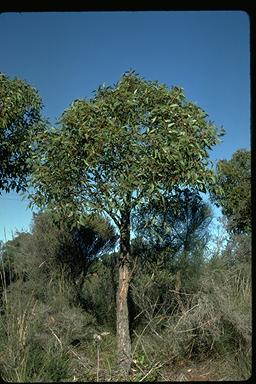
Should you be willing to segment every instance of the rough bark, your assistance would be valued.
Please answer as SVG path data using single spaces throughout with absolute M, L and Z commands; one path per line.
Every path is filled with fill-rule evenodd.
M 118 365 L 120 372 L 124 374 L 128 374 L 131 366 L 131 343 L 129 327 L 128 299 L 129 279 L 129 268 L 130 246 L 130 213 L 128 209 L 123 215 L 121 224 L 120 233 L 120 245 L 119 268 L 119 279 L 117 297 L 117 347 Z

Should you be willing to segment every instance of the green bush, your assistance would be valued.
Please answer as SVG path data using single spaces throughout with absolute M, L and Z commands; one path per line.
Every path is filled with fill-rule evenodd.
M 85 343 L 90 343 L 95 329 L 95 320 L 93 316 L 74 304 L 75 300 L 74 288 L 67 279 L 64 271 L 52 271 L 47 283 L 44 287 L 44 300 L 39 299 L 37 294 L 37 285 L 33 286 L 32 278 L 24 282 L 21 278 L 5 288 L 5 299 L 3 305 L 3 312 L 0 318 L 1 322 L 1 343 L 0 365 L 3 378 L 8 381 L 16 381 L 20 382 L 37 380 L 42 381 L 54 381 L 66 378 L 68 370 L 68 358 L 67 353 L 73 341 L 78 340 Z
M 115 330 L 116 316 L 116 273 L 115 269 L 111 269 L 105 262 L 100 260 L 93 265 L 85 279 L 82 288 L 81 295 L 86 308 L 95 316 L 99 325 L 108 325 L 111 329 Z

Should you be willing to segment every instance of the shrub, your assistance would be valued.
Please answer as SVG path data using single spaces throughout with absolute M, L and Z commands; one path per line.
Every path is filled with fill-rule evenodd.
M 98 324 L 101 325 L 106 325 L 115 330 L 116 316 L 116 286 L 117 282 L 116 273 L 115 269 L 111 269 L 104 261 L 99 260 L 98 262 L 94 264 L 90 269 L 88 274 L 85 279 L 82 288 L 81 294 L 84 304 L 88 311 L 95 316 Z

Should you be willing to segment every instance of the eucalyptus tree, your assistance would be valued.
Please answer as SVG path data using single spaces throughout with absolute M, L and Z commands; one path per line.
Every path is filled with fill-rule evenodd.
M 38 129 L 40 125 L 41 118 L 40 113 L 42 105 L 41 100 L 36 90 L 24 81 L 16 78 L 11 79 L 5 75 L 0 73 L 0 195 L 2 190 L 9 191 L 15 189 L 18 191 L 25 188 L 26 182 L 26 177 L 29 172 L 27 159 L 31 156 L 33 136 Z
M 92 98 L 75 100 L 63 114 L 60 120 L 60 129 L 49 129 L 38 137 L 38 146 L 33 158 L 34 170 L 31 182 L 36 192 L 31 196 L 34 203 L 42 207 L 46 206 L 62 218 L 83 224 L 84 211 L 99 212 L 109 216 L 119 230 L 120 247 L 119 258 L 119 285 L 117 295 L 117 343 L 119 370 L 127 374 L 131 363 L 131 343 L 129 329 L 127 297 L 130 280 L 130 246 L 131 218 L 136 208 L 141 204 L 153 199 L 165 202 L 163 196 L 171 191 L 175 185 L 184 186 L 191 185 L 203 191 L 213 186 L 215 181 L 214 174 L 210 167 L 208 151 L 218 142 L 222 132 L 213 124 L 207 120 L 207 115 L 200 107 L 186 100 L 183 90 L 178 87 L 170 88 L 156 81 L 147 81 L 132 71 L 123 75 L 116 85 L 111 87 L 101 86 Z

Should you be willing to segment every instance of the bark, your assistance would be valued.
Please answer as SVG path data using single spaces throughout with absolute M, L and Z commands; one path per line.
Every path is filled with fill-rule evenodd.
M 117 348 L 118 366 L 121 373 L 125 374 L 125 375 L 129 373 L 131 365 L 131 343 L 129 327 L 128 296 L 129 282 L 130 279 L 129 272 L 130 244 L 130 212 L 131 211 L 127 210 L 122 217 L 120 232 L 120 244 L 119 267 L 119 279 L 117 297 Z

